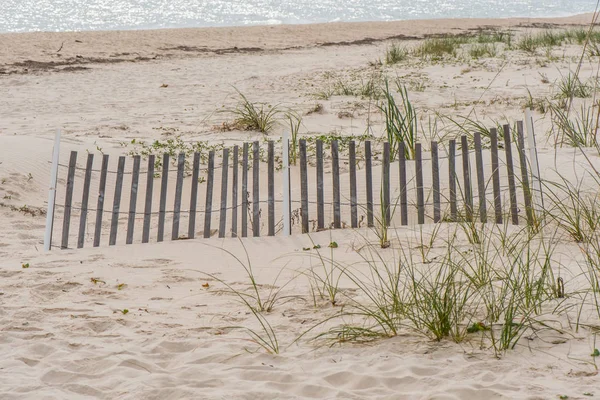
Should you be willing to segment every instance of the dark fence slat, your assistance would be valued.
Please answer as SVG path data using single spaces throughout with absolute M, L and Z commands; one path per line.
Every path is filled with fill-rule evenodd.
M 249 204 L 248 203 L 249 199 L 248 184 L 248 170 L 249 150 L 249 146 L 248 142 L 243 144 L 242 169 L 242 196 L 241 219 L 241 227 L 242 237 L 247 237 L 248 223 Z
M 498 142 L 497 131 L 494 127 L 490 129 L 491 151 L 492 179 L 493 184 L 494 200 L 495 222 L 497 224 L 502 224 L 503 222 L 501 199 L 500 182 L 499 166 L 498 147 Z
M 107 176 L 109 156 L 106 154 L 104 154 L 102 159 L 101 172 L 99 186 L 96 217 L 94 239 L 93 247 L 98 247 L 100 243 L 102 227 L 103 210 L 105 198 L 105 193 Z
M 236 144 L 233 149 L 232 172 L 232 222 L 231 227 L 232 231 L 231 233 L 232 237 L 237 237 L 238 223 L 238 181 L 239 159 L 239 148 Z
M 185 165 L 185 154 L 181 152 L 178 156 L 177 169 L 176 185 L 173 212 L 172 230 L 171 239 L 176 241 L 179 237 L 179 230 L 181 214 L 182 191 L 183 189 L 183 181 Z
M 367 227 L 374 227 L 374 218 L 373 195 L 372 166 L 372 157 L 371 142 L 366 140 L 365 145 L 365 166 L 366 190 L 367 212 Z
M 132 244 L 133 242 L 134 229 L 135 225 L 136 212 L 137 198 L 139 183 L 139 178 L 141 158 L 138 154 L 133 159 L 132 181 L 131 185 L 129 210 L 127 230 L 126 237 L 126 244 Z
M 464 186 L 463 190 L 465 209 L 465 216 L 467 221 L 473 221 L 473 199 L 471 182 L 471 178 L 469 150 L 467 138 L 464 134 L 461 138 L 462 164 L 463 170 L 463 178 Z
M 324 178 L 323 149 L 323 142 L 320 140 L 316 140 L 316 167 L 317 189 L 317 231 L 320 231 L 324 229 Z
M 450 215 L 451 221 L 458 221 L 457 199 L 456 182 L 457 182 L 456 167 L 456 141 L 453 139 L 449 141 L 449 193 L 450 211 Z
M 399 172 L 400 197 L 401 219 L 401 225 L 408 225 L 408 190 L 407 183 L 406 160 L 406 151 L 404 142 L 400 142 L 398 148 Z
M 509 125 L 503 125 L 504 134 L 505 152 L 509 191 L 511 217 L 513 225 L 519 225 L 517 200 L 515 178 L 512 154 L 511 136 L 510 127 Z
M 535 215 L 534 215 L 532 194 L 529 179 L 527 161 L 525 150 L 523 121 L 517 121 L 518 147 L 519 156 L 521 172 L 522 186 L 523 190 L 527 221 L 529 226 L 533 226 L 535 223 Z
M 356 165 L 356 150 L 354 141 L 350 141 L 349 146 L 349 167 L 350 189 L 351 218 L 351 228 L 358 228 L 358 217 L 357 194 L 357 188 Z
M 253 142 L 253 191 L 252 195 L 253 199 L 253 224 L 252 228 L 253 232 L 253 237 L 260 237 L 260 186 L 259 182 L 260 178 L 260 146 L 258 141 Z
M 331 142 L 332 165 L 333 197 L 334 224 L 334 228 L 338 229 L 341 228 L 341 215 L 340 192 L 339 158 L 338 143 L 336 139 Z
M 416 174 L 417 196 L 417 204 L 418 220 L 418 224 L 424 224 L 425 222 L 424 192 L 423 174 L 422 155 L 422 147 L 420 143 L 415 143 L 415 154 Z
M 120 156 L 118 161 L 117 176 L 115 186 L 112 214 L 111 225 L 109 239 L 109 245 L 115 245 L 117 237 L 120 207 L 121 198 L 126 158 L 125 156 Z
M 301 191 L 301 225 L 302 233 L 309 233 L 309 224 L 308 201 L 308 182 L 307 161 L 307 157 L 306 140 L 302 139 L 299 142 L 300 171 Z
M 268 236 L 275 236 L 275 207 L 274 184 L 274 142 L 269 140 L 268 145 Z
M 220 213 L 219 220 L 219 238 L 224 238 L 226 234 L 227 208 L 228 186 L 229 159 L 229 148 L 223 148 L 222 165 L 221 195 Z
M 384 142 L 383 146 L 382 165 L 382 208 L 383 212 L 381 217 L 385 219 L 382 223 L 385 222 L 386 226 L 389 226 L 391 222 L 391 210 L 390 187 L 390 146 L 389 142 Z
M 200 153 L 196 151 L 194 154 L 192 172 L 191 188 L 190 201 L 189 213 L 188 226 L 188 239 L 195 239 L 196 227 L 197 200 L 199 183 Z
M 77 151 L 71 151 L 70 156 L 67 179 L 65 199 L 64 213 L 62 235 L 61 248 L 64 249 L 68 248 L 69 236 L 70 225 L 72 206 L 72 201 L 74 186 L 75 175 L 77 156 Z
M 214 172 L 214 164 L 215 152 L 210 150 L 209 154 L 207 170 L 207 180 L 206 193 L 205 212 L 204 227 L 203 238 L 210 238 L 211 234 L 212 205 L 213 192 Z
M 487 221 L 487 213 L 486 190 L 482 149 L 481 136 L 480 132 L 474 132 L 474 142 L 476 162 L 477 181 L 478 189 L 479 207 L 479 211 L 480 221 L 484 223 Z
M 168 183 L 169 161 L 169 156 L 168 152 L 163 154 L 162 167 L 161 192 L 160 196 L 159 213 L 158 223 L 157 240 L 158 242 L 162 242 L 164 239 L 164 230 L 166 214 L 167 187 Z
M 432 171 L 433 197 L 434 223 L 437 223 L 441 221 L 440 189 L 439 162 L 438 142 L 432 140 L 431 145 Z
M 93 153 L 88 153 L 85 174 L 83 190 L 81 207 L 81 211 L 79 229 L 77 248 L 84 248 L 85 231 L 87 220 L 88 209 L 89 199 L 89 195 L 91 180 L 91 176 L 94 156 Z
M 145 199 L 144 216 L 142 238 L 142 243 L 148 243 L 150 235 L 150 229 L 152 210 L 152 203 L 154 180 L 155 155 L 149 155 L 148 162 L 148 168 L 146 180 L 146 190 Z

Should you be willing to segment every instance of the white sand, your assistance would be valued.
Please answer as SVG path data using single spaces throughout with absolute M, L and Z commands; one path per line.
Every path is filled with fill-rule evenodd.
M 319 101 L 310 96 L 342 79 L 368 79 L 378 67 L 370 66 L 391 43 L 384 38 L 462 32 L 482 26 L 520 27 L 519 33 L 535 31 L 534 24 L 574 24 L 590 22 L 590 15 L 554 20 L 458 20 L 154 31 L 0 35 L 0 204 L 0 377 L 0 399 L 281 399 L 285 398 L 402 399 L 519 399 L 586 398 L 582 393 L 598 391 L 597 372 L 590 358 L 595 338 L 587 332 L 526 341 L 500 359 L 476 342 L 435 342 L 409 333 L 369 344 L 320 347 L 303 340 L 293 343 L 300 333 L 338 311 L 338 307 L 312 305 L 307 279 L 298 276 L 281 293 L 294 297 L 267 314 L 282 347 L 281 355 L 270 355 L 253 343 L 239 326 L 258 328 L 255 317 L 232 295 L 222 293 L 224 285 L 206 275 L 212 273 L 238 290 L 249 287 L 243 271 L 221 248 L 242 254 L 241 243 L 235 240 L 185 241 L 91 249 L 41 252 L 45 218 L 13 210 L 27 204 L 31 210 L 44 209 L 47 196 L 52 140 L 55 129 L 63 128 L 61 162 L 67 163 L 69 150 L 95 151 L 97 146 L 112 155 L 122 154 L 121 141 L 163 139 L 168 136 L 232 143 L 262 138 L 262 134 L 214 129 L 232 116 L 214 111 L 236 103 L 234 86 L 252 99 L 304 111 L 321 102 L 325 111 L 304 117 L 302 133 L 364 134 L 369 102 L 342 95 Z M 456 116 L 472 112 L 485 122 L 522 119 L 522 106 L 529 90 L 536 96 L 551 96 L 553 88 L 539 78 L 543 73 L 552 82 L 575 66 L 580 48 L 571 46 L 555 51 L 556 60 L 519 54 L 503 59 L 382 67 L 411 84 L 426 82 L 425 92 L 411 91 L 415 104 Z M 297 235 L 287 239 L 280 237 L 243 240 L 261 284 L 281 286 L 311 265 L 301 248 L 310 245 L 310 237 Z M 572 177 L 582 159 L 569 149 L 555 151 L 543 139 L 550 122 L 536 113 L 536 127 L 540 133 L 542 170 L 551 177 L 556 166 Z M 325 245 L 333 239 L 341 244 L 335 259 L 352 264 L 358 258 L 354 249 L 375 238 L 373 232 L 344 230 L 311 235 L 315 242 Z M 560 247 L 561 263 L 572 274 L 577 273 L 577 245 L 570 243 Z M 416 240 L 413 228 L 403 228 L 392 235 L 400 240 Z M 584 63 L 581 76 L 593 76 L 597 67 L 594 61 Z M 374 43 L 326 46 L 320 44 L 358 41 L 373 37 Z M 381 134 L 381 116 L 373 113 L 373 133 Z M 284 125 L 273 130 L 272 138 L 279 138 Z M 349 112 L 352 118 L 338 118 L 339 111 Z M 17 64 L 30 60 L 51 64 Z M 73 66 L 86 70 L 60 71 Z

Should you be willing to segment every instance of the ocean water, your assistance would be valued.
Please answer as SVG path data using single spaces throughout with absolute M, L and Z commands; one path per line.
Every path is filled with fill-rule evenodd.
M 0 32 L 58 31 L 153 29 L 160 28 L 291 24 L 342 21 L 379 21 L 436 18 L 480 17 L 539 17 L 564 16 L 593 11 L 598 0 L 355 0 L 139 0 L 0 0 Z

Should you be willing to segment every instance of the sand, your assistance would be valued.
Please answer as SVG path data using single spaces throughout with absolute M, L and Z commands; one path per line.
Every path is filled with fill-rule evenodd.
M 67 163 L 70 149 L 119 155 L 132 148 L 131 140 L 161 140 L 169 137 L 229 144 L 264 138 L 261 133 L 219 129 L 234 118 L 224 111 L 238 102 L 235 87 L 251 99 L 306 113 L 320 104 L 323 110 L 303 116 L 302 134 L 313 135 L 333 132 L 345 135 L 382 134 L 382 121 L 372 102 L 352 96 L 315 97 L 342 79 L 357 84 L 381 72 L 400 77 L 411 89 L 412 100 L 422 109 L 437 110 L 452 116 L 475 116 L 483 122 L 521 120 L 527 96 L 552 96 L 556 88 L 551 84 L 575 67 L 581 47 L 570 45 L 534 56 L 512 51 L 509 56 L 466 61 L 402 63 L 393 67 L 377 64 L 393 41 L 412 47 L 423 37 L 441 34 L 459 34 L 483 28 L 512 29 L 518 35 L 545 29 L 590 23 L 590 14 L 558 19 L 452 20 L 116 32 L 0 34 L 0 258 L 0 399 L 296 399 L 315 398 L 372 399 L 517 399 L 584 398 L 598 388 L 597 371 L 589 355 L 596 345 L 590 331 L 528 340 L 499 358 L 476 342 L 437 342 L 411 332 L 366 344 L 326 345 L 296 338 L 311 326 L 338 312 L 341 306 L 312 305 L 308 280 L 302 275 L 312 263 L 301 248 L 337 241 L 336 260 L 349 263 L 357 261 L 356 248 L 377 240 L 370 229 L 336 231 L 274 238 L 196 240 L 44 252 L 42 247 L 53 135 L 59 127 L 63 132 L 61 163 Z M 277 305 L 267 316 L 278 334 L 281 354 L 270 354 L 255 344 L 242 327 L 259 329 L 256 318 L 227 289 L 224 282 L 238 290 L 248 290 L 248 277 L 223 249 L 242 255 L 246 248 L 261 285 L 281 287 L 288 300 Z M 582 155 L 571 149 L 555 149 L 547 135 L 550 119 L 535 111 L 542 169 L 547 178 L 557 169 L 573 178 L 581 172 Z M 574 276 L 582 258 L 575 243 L 560 243 L 560 264 Z M 415 228 L 393 229 L 394 243 L 415 242 Z M 594 77 L 598 67 L 592 58 L 583 64 L 582 77 Z M 280 123 L 268 136 L 277 140 L 286 126 Z M 597 152 L 591 152 L 592 163 L 599 164 Z

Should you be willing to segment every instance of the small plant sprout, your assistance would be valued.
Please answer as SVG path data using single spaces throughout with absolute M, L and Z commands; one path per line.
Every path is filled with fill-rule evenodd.
M 28 263 L 23 263 L 22 266 L 23 269 L 26 269 L 30 267 L 30 264 Z
M 124 315 L 128 314 L 129 312 L 129 310 L 128 309 L 124 309 L 119 311 Z

